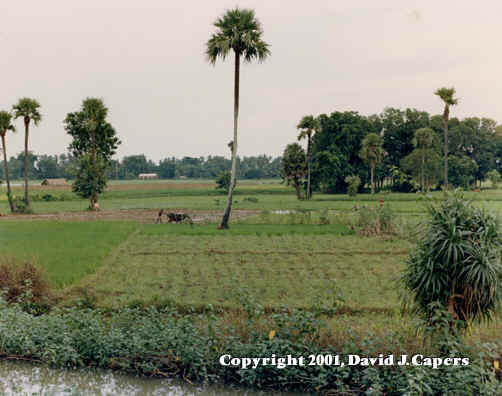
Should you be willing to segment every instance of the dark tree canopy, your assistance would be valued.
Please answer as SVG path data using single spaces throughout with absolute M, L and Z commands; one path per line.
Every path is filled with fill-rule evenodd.
M 335 112 L 330 115 L 323 114 L 319 116 L 320 130 L 314 135 L 312 152 L 313 162 L 312 180 L 314 187 L 320 188 L 322 186 L 325 192 L 345 192 L 347 187 L 345 180 L 346 176 L 359 175 L 363 183 L 368 180 L 368 170 L 359 155 L 363 138 L 370 132 L 379 133 L 381 125 L 377 118 L 371 118 L 362 116 L 356 112 Z

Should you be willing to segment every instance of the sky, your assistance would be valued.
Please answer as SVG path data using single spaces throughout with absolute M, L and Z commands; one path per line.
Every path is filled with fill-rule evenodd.
M 77 111 L 85 97 L 101 97 L 109 109 L 109 119 L 122 141 L 117 157 L 143 153 L 156 161 L 168 157 L 230 155 L 227 145 L 233 135 L 233 59 L 210 65 L 204 55 L 206 42 L 215 30 L 213 23 L 224 11 L 235 6 L 254 9 L 264 31 L 263 39 L 270 44 L 271 56 L 263 63 L 244 64 L 241 69 L 241 97 L 239 123 L 239 155 L 280 155 L 286 145 L 297 139 L 296 125 L 303 116 L 350 110 L 366 115 L 382 112 L 385 107 L 415 108 L 436 114 L 442 111 L 441 101 L 432 92 L 441 86 L 455 86 L 460 102 L 452 111 L 452 117 L 476 116 L 492 118 L 502 123 L 502 108 L 500 97 L 502 90 L 502 2 L 462 0 L 440 2 L 436 0 L 362 0 L 356 1 L 334 0 L 187 0 L 183 1 L 165 0 L 2 0 L 0 4 L 0 109 L 9 110 L 20 97 L 35 97 L 41 104 L 42 122 L 31 130 L 30 150 L 42 154 L 64 153 L 70 141 L 62 125 L 67 113 Z M 8 155 L 15 155 L 23 149 L 23 124 L 17 120 L 18 132 L 7 139 Z

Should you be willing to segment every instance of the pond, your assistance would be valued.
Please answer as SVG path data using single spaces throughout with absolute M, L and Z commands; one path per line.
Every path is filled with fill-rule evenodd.
M 279 392 L 272 393 L 216 386 L 196 386 L 183 382 L 169 379 L 145 378 L 123 375 L 115 372 L 94 370 L 61 370 L 53 369 L 43 366 L 37 366 L 25 363 L 0 361 L 0 396 L 57 396 L 165 396 L 193 396 L 197 395 L 208 396 L 268 396 L 287 395 Z

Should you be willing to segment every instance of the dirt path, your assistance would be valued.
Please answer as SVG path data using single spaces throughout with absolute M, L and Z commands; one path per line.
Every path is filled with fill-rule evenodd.
M 23 221 L 43 220 L 52 221 L 87 221 L 110 220 L 124 220 L 137 221 L 144 224 L 150 224 L 155 223 L 158 213 L 158 209 L 127 209 L 125 210 L 104 210 L 96 212 L 85 211 L 79 212 L 63 212 L 43 214 L 21 215 L 0 215 L 0 221 L 16 220 Z M 169 211 L 180 213 L 185 213 L 191 216 L 193 221 L 197 223 L 206 222 L 218 222 L 221 218 L 224 212 L 217 210 L 195 210 L 177 209 L 169 208 Z M 261 212 L 257 210 L 232 210 L 232 219 L 244 218 Z M 164 216 L 163 221 L 167 221 Z

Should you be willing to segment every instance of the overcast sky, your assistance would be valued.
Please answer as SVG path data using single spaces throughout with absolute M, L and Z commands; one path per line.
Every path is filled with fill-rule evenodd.
M 433 113 L 441 112 L 441 102 L 432 92 L 440 86 L 455 86 L 462 102 L 452 110 L 453 117 L 484 116 L 502 122 L 502 2 L 498 0 L 415 1 L 401 0 L 358 1 L 326 0 L 201 0 L 197 1 L 145 0 L 1 0 L 0 5 L 0 109 L 9 109 L 18 98 L 28 96 L 39 100 L 44 118 L 39 127 L 32 129 L 30 149 L 37 153 L 55 154 L 64 152 L 69 142 L 62 123 L 67 113 L 77 110 L 85 96 L 102 97 L 109 108 L 110 119 L 123 143 L 118 151 L 119 156 L 143 153 L 155 160 L 167 157 L 229 155 L 227 144 L 232 139 L 233 95 L 233 65 L 231 61 L 210 66 L 204 56 L 205 44 L 214 29 L 212 22 L 227 9 L 236 6 L 254 9 L 264 28 L 264 40 L 271 45 L 271 57 L 263 64 L 247 64 L 241 70 L 240 155 L 279 155 L 287 144 L 297 137 L 296 124 L 303 115 L 355 110 L 365 115 L 381 112 L 386 106 L 413 107 Z M 8 139 L 9 155 L 14 155 L 23 148 L 23 127 L 18 119 L 18 133 Z

